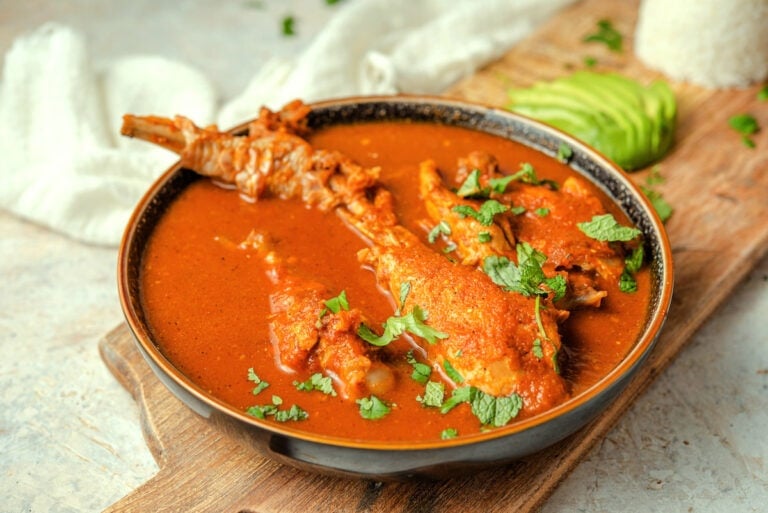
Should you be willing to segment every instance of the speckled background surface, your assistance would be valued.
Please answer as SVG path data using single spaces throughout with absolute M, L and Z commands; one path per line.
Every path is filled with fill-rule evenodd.
M 0 512 L 100 511 L 148 479 L 158 470 L 142 437 L 136 405 L 99 359 L 97 341 L 122 320 L 116 289 L 116 249 L 83 245 L 0 211 L 0 398 Z M 768 258 L 764 258 L 657 381 L 643 394 L 612 431 L 568 477 L 542 509 L 545 513 L 583 511 L 685 512 L 768 511 Z M 0 52 L 4 53 L 17 35 L 53 19 L 83 30 L 98 60 L 136 53 L 157 53 L 195 65 L 210 76 L 225 100 L 238 93 L 269 55 L 295 55 L 336 9 L 320 1 L 153 2 L 149 0 L 127 2 L 82 0 L 72 2 L 0 0 Z M 280 19 L 289 12 L 296 16 L 298 36 L 287 39 L 280 34 Z

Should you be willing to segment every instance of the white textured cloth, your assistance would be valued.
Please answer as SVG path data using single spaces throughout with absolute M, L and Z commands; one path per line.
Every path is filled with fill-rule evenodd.
M 272 60 L 266 63 L 240 95 L 220 106 L 212 83 L 198 71 L 186 65 L 157 56 L 132 56 L 110 62 L 100 69 L 94 69 L 84 37 L 66 26 L 50 23 L 18 39 L 6 54 L 0 88 L 0 207 L 91 244 L 117 245 L 132 209 L 153 179 L 173 163 L 176 156 L 148 144 L 119 137 L 119 127 L 123 113 L 183 114 L 201 124 L 215 122 L 225 128 L 251 118 L 262 104 L 277 108 L 294 97 L 309 101 L 354 95 L 408 93 L 438 93 L 457 80 L 504 53 L 540 23 L 571 0 L 358 0 L 345 4 L 299 57 L 292 60 Z

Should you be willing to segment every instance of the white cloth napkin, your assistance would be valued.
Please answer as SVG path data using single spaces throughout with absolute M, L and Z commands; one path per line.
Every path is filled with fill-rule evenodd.
M 50 23 L 17 39 L 6 55 L 0 86 L 0 207 L 87 243 L 117 245 L 133 208 L 153 179 L 173 163 L 175 155 L 147 144 L 118 136 L 123 113 L 183 114 L 204 125 L 216 121 L 224 129 L 251 118 L 262 104 L 277 108 L 295 98 L 311 101 L 351 95 L 410 93 L 438 93 L 457 80 L 499 56 L 570 0 L 357 0 L 345 4 L 297 59 L 272 59 L 259 70 L 241 95 L 219 106 L 213 84 L 193 67 L 158 56 L 133 56 L 109 62 L 102 69 L 94 69 L 84 37 L 66 26 Z

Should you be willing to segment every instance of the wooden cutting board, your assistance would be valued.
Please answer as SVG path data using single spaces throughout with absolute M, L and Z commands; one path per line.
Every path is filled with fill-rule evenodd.
M 667 225 L 677 269 L 674 301 L 661 338 L 646 365 L 616 402 L 598 419 L 558 445 L 509 466 L 443 482 L 379 483 L 339 479 L 309 474 L 265 460 L 251 446 L 244 431 L 226 419 L 203 420 L 187 409 L 160 384 L 135 348 L 126 326 L 119 326 L 99 343 L 104 362 L 139 402 L 146 440 L 161 469 L 157 475 L 106 511 L 263 512 L 479 512 L 534 511 L 616 421 L 637 396 L 666 367 L 700 325 L 731 292 L 768 247 L 768 129 L 754 137 L 756 149 L 747 149 L 726 122 L 731 115 L 749 112 L 768 128 L 768 103 L 756 101 L 758 87 L 729 91 L 714 91 L 683 84 L 672 84 L 679 103 L 678 138 L 673 152 L 660 164 L 666 182 L 660 189 L 676 211 Z M 586 0 L 569 7 L 494 64 L 456 85 L 446 96 L 504 106 L 507 87 L 529 85 L 537 80 L 555 78 L 583 67 L 585 55 L 598 59 L 597 70 L 613 70 L 646 82 L 657 75 L 633 58 L 631 45 L 638 0 Z M 624 53 L 612 53 L 600 45 L 582 43 L 583 36 L 593 31 L 598 20 L 608 18 L 625 37 Z M 634 175 L 641 184 L 646 171 Z

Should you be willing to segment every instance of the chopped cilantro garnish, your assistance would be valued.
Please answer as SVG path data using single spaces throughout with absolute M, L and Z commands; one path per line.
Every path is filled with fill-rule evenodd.
M 429 379 L 432 370 L 430 366 L 426 364 L 417 361 L 413 355 L 413 349 L 407 353 L 406 359 L 408 363 L 413 367 L 413 371 L 411 375 L 411 378 L 420 383 L 425 384 Z
M 454 383 L 459 384 L 463 383 L 464 379 L 460 374 L 447 359 L 443 359 L 443 367 L 447 375 Z
M 411 286 L 410 282 L 405 282 L 401 283 L 399 290 L 399 305 L 396 311 L 396 315 L 400 315 L 400 313 L 405 304 L 407 297 L 411 290 Z
M 549 208 L 543 207 L 539 207 L 534 211 L 539 217 L 543 217 L 548 215 L 550 211 Z
M 355 401 L 359 406 L 359 413 L 364 419 L 373 420 L 379 419 L 387 415 L 392 409 L 376 396 L 372 395 L 368 398 L 362 398 Z
M 309 417 L 308 413 L 297 405 L 293 405 L 287 410 L 280 410 L 279 408 L 283 403 L 282 399 L 278 396 L 272 395 L 272 404 L 251 406 L 245 410 L 248 414 L 263 420 L 268 416 L 273 416 L 274 420 L 278 422 L 297 421 L 305 420 Z
M 533 355 L 538 359 L 544 358 L 541 340 L 537 337 L 533 342 L 532 351 Z
M 255 372 L 253 368 L 248 368 L 248 380 L 256 384 L 256 386 L 252 392 L 254 396 L 258 394 L 269 386 L 269 383 L 260 379 L 258 375 Z
M 619 287 L 622 292 L 629 293 L 635 292 L 637 289 L 637 283 L 634 277 L 634 274 L 639 271 L 642 266 L 644 258 L 644 251 L 643 246 L 638 246 L 625 260 L 625 267 L 619 279 Z
M 580 230 L 588 236 L 599 241 L 629 241 L 639 236 L 642 232 L 637 228 L 621 226 L 611 214 L 595 215 L 590 221 L 576 224 Z
M 503 194 L 506 190 L 509 183 L 515 179 L 512 175 L 496 178 L 491 178 L 489 181 L 489 185 L 492 191 L 499 194 Z
M 479 233 L 478 234 L 478 242 L 483 243 L 487 243 L 491 241 L 492 240 L 492 236 L 490 232 L 484 231 Z
M 454 243 L 452 242 L 448 244 L 443 250 L 444 253 L 450 253 L 456 250 L 457 249 L 457 245 Z
M 503 213 L 509 210 L 509 208 L 495 200 L 491 199 L 481 204 L 480 208 L 476 210 L 472 207 L 468 205 L 456 205 L 452 210 L 458 213 L 462 218 L 467 217 L 472 217 L 485 226 L 489 226 L 493 223 L 493 219 L 495 215 Z
M 449 236 L 452 232 L 449 224 L 445 221 L 441 221 L 428 233 L 428 239 L 429 243 L 434 243 L 441 234 Z
M 478 197 L 487 198 L 489 194 L 488 190 L 482 188 L 479 180 L 480 172 L 478 169 L 473 169 L 456 192 L 457 195 L 464 198 L 471 197 Z
M 324 376 L 320 373 L 313 373 L 308 380 L 302 382 L 298 381 L 294 381 L 293 384 L 298 391 L 318 391 L 327 395 L 336 396 L 337 394 L 333 387 L 333 383 L 331 378 L 327 376 Z
M 602 19 L 597 22 L 597 32 L 588 35 L 583 38 L 583 42 L 596 42 L 605 44 L 612 52 L 622 52 L 622 36 L 613 26 L 611 21 L 607 19 Z
M 572 157 L 573 151 L 571 147 L 565 143 L 560 143 L 558 149 L 556 158 L 561 162 L 565 163 Z
M 318 319 L 315 327 L 320 328 L 322 325 L 322 318 L 330 312 L 336 314 L 343 310 L 349 310 L 349 304 L 346 296 L 346 292 L 342 291 L 338 296 L 329 299 L 324 302 L 325 307 L 319 312 Z
M 549 292 L 540 286 L 544 285 L 549 288 L 554 295 L 554 300 L 560 300 L 565 294 L 566 283 L 563 276 L 557 275 L 551 278 L 546 277 L 541 267 L 547 257 L 524 242 L 517 244 L 518 266 L 505 257 L 493 255 L 486 257 L 483 262 L 483 271 L 497 284 L 508 290 L 517 292 L 527 296 L 540 295 L 545 295 Z
M 451 397 L 445 401 L 441 407 L 441 413 L 445 414 L 461 403 L 470 402 L 473 392 L 476 388 L 469 386 L 462 386 L 464 387 L 459 387 L 453 390 Z
M 514 206 L 510 208 L 510 213 L 515 216 L 522 214 L 526 211 L 525 207 L 521 206 Z
M 458 431 L 454 428 L 445 428 L 441 433 L 441 439 L 444 440 L 455 438 L 458 436 Z
M 361 324 L 358 329 L 358 335 L 364 340 L 373 345 L 380 346 L 385 346 L 396 339 L 406 331 L 412 334 L 423 338 L 432 344 L 437 342 L 438 339 L 443 339 L 448 337 L 448 335 L 429 326 L 425 322 L 428 317 L 428 313 L 417 305 L 414 305 L 410 312 L 405 315 L 401 315 L 399 309 L 396 315 L 389 317 L 384 324 L 384 333 L 380 336 L 375 333 L 365 324 Z M 401 285 L 401 308 L 410 287 L 410 284 L 406 290 Z
M 442 407 L 445 392 L 445 388 L 442 382 L 429 381 L 426 384 L 424 395 L 417 397 L 417 400 L 425 406 L 432 407 Z

